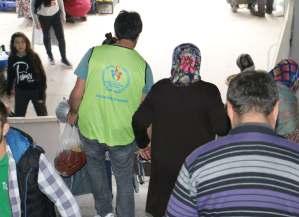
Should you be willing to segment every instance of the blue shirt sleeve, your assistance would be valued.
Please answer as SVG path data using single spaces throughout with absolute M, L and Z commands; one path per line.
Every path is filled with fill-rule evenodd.
M 78 77 L 83 80 L 86 80 L 88 71 L 89 60 L 91 56 L 93 48 L 90 48 L 83 57 L 75 70 L 74 73 Z
M 148 94 L 148 93 L 153 85 L 153 76 L 152 71 L 149 65 L 146 62 L 145 77 L 145 85 L 143 89 L 143 93 L 144 95 Z

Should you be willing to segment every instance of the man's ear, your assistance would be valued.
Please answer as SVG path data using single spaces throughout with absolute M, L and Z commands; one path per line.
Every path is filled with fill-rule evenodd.
M 10 127 L 8 123 L 4 123 L 3 128 L 3 136 L 5 136 L 9 130 Z
M 238 125 L 240 120 L 238 119 L 240 118 L 238 114 L 239 113 L 236 113 L 234 109 L 232 104 L 228 101 L 227 102 L 227 114 L 230 120 L 231 126 L 233 128 Z
M 232 106 L 230 102 L 228 100 L 227 102 L 227 114 L 231 122 L 231 124 L 233 124 L 234 116 L 234 111 Z
M 268 119 L 269 123 L 272 127 L 274 130 L 276 126 L 277 117 L 278 119 L 279 107 L 280 101 L 278 100 L 274 106 L 272 112 L 268 115 Z

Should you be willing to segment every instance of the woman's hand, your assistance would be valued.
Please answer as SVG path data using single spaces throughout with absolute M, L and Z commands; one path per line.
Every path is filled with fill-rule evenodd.
M 66 22 L 66 14 L 65 13 L 61 13 L 60 18 L 62 22 L 62 24 L 65 24 Z
M 151 158 L 151 145 L 149 144 L 146 148 L 142 149 L 139 149 L 138 154 L 140 157 L 146 160 L 150 160 Z
M 40 23 L 38 21 L 36 24 L 35 22 L 35 27 L 36 29 L 40 29 L 41 27 Z

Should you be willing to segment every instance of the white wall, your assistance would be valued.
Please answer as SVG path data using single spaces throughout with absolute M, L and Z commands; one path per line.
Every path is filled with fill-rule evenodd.
M 294 5 L 296 1 L 298 4 L 298 1 L 292 0 L 286 0 L 285 14 L 283 26 L 282 31 L 281 31 L 276 52 L 271 62 L 272 67 L 281 60 L 290 56 L 291 45 L 292 31 L 294 15 Z
M 46 117 L 23 118 L 9 118 L 9 124 L 14 127 L 18 128 L 31 135 L 37 145 L 41 146 L 45 151 L 47 157 L 52 164 L 59 148 L 59 143 L 60 127 L 56 117 L 50 116 Z

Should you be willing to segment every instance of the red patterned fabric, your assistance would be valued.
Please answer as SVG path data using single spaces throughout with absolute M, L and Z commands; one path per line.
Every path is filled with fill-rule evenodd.
M 66 13 L 70 15 L 71 16 L 78 17 L 82 17 L 86 15 L 90 9 L 91 8 L 91 4 L 90 0 L 64 0 L 64 5 Z

